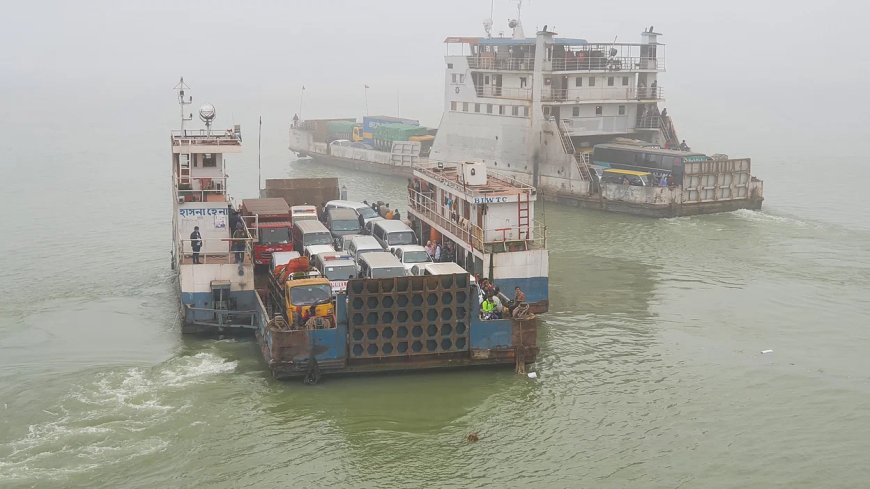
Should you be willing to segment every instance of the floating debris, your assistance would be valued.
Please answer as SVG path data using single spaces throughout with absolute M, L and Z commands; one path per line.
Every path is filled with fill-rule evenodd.
M 475 443 L 479 441 L 479 436 L 478 432 L 471 432 L 473 433 L 469 433 L 466 437 L 466 441 L 469 443 Z

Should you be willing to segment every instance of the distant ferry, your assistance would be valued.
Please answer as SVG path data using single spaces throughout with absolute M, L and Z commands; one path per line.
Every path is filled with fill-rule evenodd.
M 444 113 L 436 135 L 429 129 L 414 137 L 434 136 L 431 142 L 400 138 L 399 131 L 377 141 L 365 138 L 366 119 L 359 125 L 355 119 L 295 121 L 290 130 L 290 150 L 323 162 L 361 170 L 409 176 L 414 166 L 429 166 L 437 162 L 457 163 L 474 161 L 536 187 L 543 198 L 586 207 L 660 217 L 722 212 L 744 208 L 759 209 L 763 200 L 763 182 L 750 175 L 751 160 L 692 152 L 678 137 L 671 117 L 658 107 L 666 93 L 658 78 L 665 69 L 665 47 L 652 27 L 643 30 L 640 43 L 593 43 L 577 38 L 561 38 L 545 27 L 533 38 L 525 38 L 520 20 L 511 20 L 512 37 L 447 37 Z M 387 123 L 409 125 L 408 120 Z M 337 131 L 341 123 L 351 130 Z M 636 179 L 623 172 L 637 172 Z

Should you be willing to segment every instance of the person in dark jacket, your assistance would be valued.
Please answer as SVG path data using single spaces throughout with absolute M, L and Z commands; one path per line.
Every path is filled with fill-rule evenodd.
M 202 245 L 202 237 L 199 230 L 199 226 L 195 226 L 193 231 L 190 236 L 191 246 L 193 253 L 192 255 L 194 264 L 199 264 L 199 253 L 201 249 Z

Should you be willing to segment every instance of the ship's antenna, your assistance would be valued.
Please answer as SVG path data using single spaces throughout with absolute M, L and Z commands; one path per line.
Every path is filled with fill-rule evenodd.
M 189 90 L 191 88 L 185 84 L 182 77 L 180 77 L 180 81 L 173 89 L 177 91 L 178 100 L 180 107 L 180 128 L 183 134 L 185 122 L 192 120 L 192 113 L 185 117 L 184 112 L 184 106 L 192 104 L 192 96 L 189 96 L 185 101 L 185 90 Z
M 302 115 L 303 101 L 305 89 L 305 88 L 304 84 L 301 88 L 300 97 L 299 115 L 299 119 L 302 120 Z
M 258 196 L 261 188 L 261 147 L 262 125 L 262 116 L 259 117 L 258 142 Z

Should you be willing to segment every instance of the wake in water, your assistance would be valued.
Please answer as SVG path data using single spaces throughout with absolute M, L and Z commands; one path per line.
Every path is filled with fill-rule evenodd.
M 196 385 L 215 381 L 219 375 L 236 371 L 237 362 L 226 360 L 212 353 L 202 352 L 191 356 L 178 357 L 151 368 L 135 368 L 98 374 L 93 382 L 77 386 L 57 405 L 46 408 L 41 411 L 52 418 L 30 425 L 23 437 L 0 446 L 0 471 L 5 485 L 10 482 L 33 483 L 49 480 L 62 481 L 68 477 L 95 469 L 131 460 L 167 449 L 175 432 L 168 427 L 176 415 L 192 408 L 189 396 L 176 396 L 179 390 L 189 391 Z

